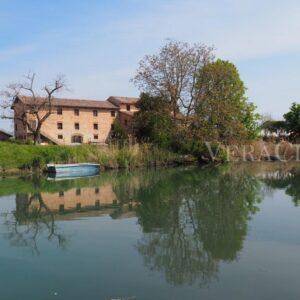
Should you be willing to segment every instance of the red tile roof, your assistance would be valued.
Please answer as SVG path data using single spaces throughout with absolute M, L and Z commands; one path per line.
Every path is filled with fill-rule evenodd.
M 68 107 L 75 107 L 90 108 L 111 109 L 118 109 L 118 107 L 110 102 L 109 101 L 91 100 L 77 99 L 57 98 L 53 98 L 53 103 L 52 101 L 53 106 Z M 18 99 L 25 104 L 32 104 L 33 100 L 32 97 L 24 96 L 18 96 Z M 36 97 L 37 101 L 41 101 L 41 102 L 46 100 L 46 98 L 42 97 Z
M 116 96 L 112 96 L 107 99 L 107 100 L 116 105 L 125 104 L 136 104 L 139 99 L 140 98 L 134 97 L 128 97 Z
M 12 134 L 6 132 L 0 129 L 0 133 L 1 133 L 9 137 L 12 137 Z

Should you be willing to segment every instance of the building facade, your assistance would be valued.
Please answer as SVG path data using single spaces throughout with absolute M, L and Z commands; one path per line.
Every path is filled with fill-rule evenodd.
M 121 97 L 113 96 L 104 101 L 56 98 L 52 100 L 52 112 L 43 124 L 40 131 L 42 140 L 44 143 L 51 142 L 57 144 L 65 145 L 87 143 L 106 143 L 110 137 L 114 126 L 117 122 L 127 129 L 129 134 L 133 129 L 133 119 L 134 113 L 138 111 L 137 104 L 138 98 Z M 27 139 L 32 137 L 32 131 L 24 124 L 22 115 L 26 116 L 29 123 L 32 128 L 36 128 L 37 124 L 37 120 L 29 112 L 33 105 L 38 106 L 39 103 L 43 104 L 46 98 L 35 98 L 23 96 L 18 96 L 15 101 L 12 107 L 15 115 L 15 139 Z M 40 111 L 41 117 L 47 112 Z

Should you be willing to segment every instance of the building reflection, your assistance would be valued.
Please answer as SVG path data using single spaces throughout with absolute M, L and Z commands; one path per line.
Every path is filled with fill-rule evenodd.
M 116 218 L 122 218 L 124 214 L 127 217 L 134 216 L 132 213 L 128 215 L 128 211 L 132 211 L 133 201 L 128 201 L 128 203 L 120 203 L 113 189 L 113 185 L 108 183 L 97 187 L 90 187 L 72 188 L 68 190 L 56 192 L 57 193 L 43 192 L 35 193 L 36 196 L 33 199 L 31 194 L 24 194 L 20 193 L 16 194 L 16 208 L 18 221 L 30 220 L 30 216 L 38 214 L 39 216 L 50 214 L 56 215 L 56 219 L 60 220 L 65 219 L 102 215 L 110 215 Z
M 35 191 L 30 193 L 18 192 L 16 194 L 15 210 L 5 215 L 5 224 L 7 228 L 6 238 L 11 241 L 12 246 L 26 247 L 31 250 L 33 254 L 38 255 L 40 252 L 38 245 L 39 234 L 45 236 L 47 240 L 55 244 L 60 248 L 65 249 L 68 244 L 69 239 L 63 231 L 60 221 L 65 221 L 83 218 L 101 216 L 109 216 L 114 219 L 130 218 L 135 216 L 135 211 L 134 206 L 137 204 L 131 199 L 126 200 L 123 196 L 121 201 L 114 190 L 119 191 L 112 182 L 106 182 L 98 185 L 97 181 L 92 182 L 92 186 L 85 186 L 85 182 L 77 187 L 78 181 L 72 182 L 68 182 L 67 189 L 65 183 L 56 185 L 55 192 L 43 191 L 43 189 L 49 189 L 49 183 L 45 184 L 42 180 L 35 180 L 29 181 L 34 184 Z

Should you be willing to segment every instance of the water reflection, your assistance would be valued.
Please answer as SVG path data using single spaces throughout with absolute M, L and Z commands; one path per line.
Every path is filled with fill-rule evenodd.
M 264 177 L 263 175 L 263 180 L 266 185 L 272 190 L 277 189 L 283 189 L 287 195 L 291 196 L 293 202 L 295 206 L 299 206 L 300 202 L 300 168 L 296 165 L 291 166 L 288 170 L 278 169 L 278 170 L 274 172 L 266 173 Z
M 231 262 L 237 260 L 243 248 L 243 244 L 248 232 L 249 219 L 257 212 L 264 192 L 280 188 L 290 195 L 297 206 L 300 202 L 299 172 L 298 167 L 272 164 L 255 164 L 251 165 L 231 165 L 214 168 L 200 169 L 196 168 L 112 173 L 104 173 L 98 177 L 54 182 L 50 182 L 43 178 L 19 179 L 0 181 L 0 195 L 16 194 L 16 209 L 5 215 L 6 237 L 13 245 L 29 247 L 33 253 L 39 254 L 38 237 L 42 235 L 59 247 L 64 248 L 71 244 L 71 238 L 66 236 L 62 227 L 56 225 L 62 221 L 107 215 L 114 219 L 136 217 L 143 234 L 137 237 L 136 250 L 143 258 L 148 269 L 163 273 L 170 284 L 177 285 L 191 285 L 196 283 L 200 286 L 206 285 L 218 277 L 220 262 Z
M 121 204 L 114 191 L 113 176 L 105 177 L 97 177 L 90 179 L 76 180 L 56 182 L 50 182 L 43 178 L 22 178 L 11 180 L 0 181 L 0 196 L 9 194 L 13 185 L 16 191 L 15 198 L 15 210 L 2 214 L 6 231 L 5 238 L 9 240 L 13 246 L 24 247 L 28 248 L 35 256 L 40 254 L 38 243 L 39 237 L 46 237 L 47 240 L 55 244 L 60 248 L 65 249 L 68 244 L 69 239 L 60 227 L 57 225 L 58 221 L 63 221 L 95 216 L 109 215 L 113 218 L 129 217 L 134 216 L 133 205 L 131 200 Z
M 7 228 L 7 232 L 4 237 L 9 240 L 13 246 L 29 248 L 33 254 L 38 254 L 40 253 L 37 240 L 40 234 L 44 233 L 49 241 L 56 243 L 61 248 L 65 248 L 67 241 L 66 237 L 55 224 L 54 212 L 50 209 L 44 201 L 41 193 L 25 194 L 25 193 L 16 194 L 16 210 L 10 213 L 6 213 L 4 216 L 4 223 Z
M 249 219 L 258 209 L 257 205 L 260 200 L 260 183 L 258 179 L 247 174 L 232 175 L 229 171 L 220 168 L 201 172 L 193 171 L 187 171 L 182 174 L 175 174 L 166 180 L 160 181 L 145 192 L 146 197 L 140 200 L 141 205 L 137 209 L 138 218 L 145 232 L 144 237 L 138 242 L 138 250 L 144 257 L 146 265 L 153 270 L 163 271 L 168 282 L 175 285 L 192 284 L 197 281 L 199 285 L 204 285 L 217 276 L 219 260 L 231 262 L 236 259 L 239 252 L 243 246 L 243 242 L 247 233 L 247 223 Z

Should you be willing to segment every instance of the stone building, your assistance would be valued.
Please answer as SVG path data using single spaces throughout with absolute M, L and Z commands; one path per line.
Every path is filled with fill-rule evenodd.
M 115 122 L 122 124 L 130 133 L 133 128 L 132 123 L 134 113 L 138 111 L 137 104 L 138 98 L 110 96 L 106 101 L 54 98 L 52 101 L 52 113 L 43 124 L 40 131 L 42 141 L 46 143 L 49 142 L 64 145 L 86 143 L 106 143 L 110 136 Z M 16 139 L 27 139 L 32 137 L 32 133 L 26 125 L 22 121 L 22 113 L 28 119 L 31 127 L 36 128 L 37 122 L 33 115 L 28 113 L 31 107 L 42 105 L 46 102 L 45 98 L 35 98 L 24 96 L 18 96 L 12 106 L 15 116 L 15 135 Z M 40 111 L 41 117 L 47 112 Z
M 9 140 L 12 136 L 12 135 L 2 130 L 0 130 L 0 141 L 5 141 Z

